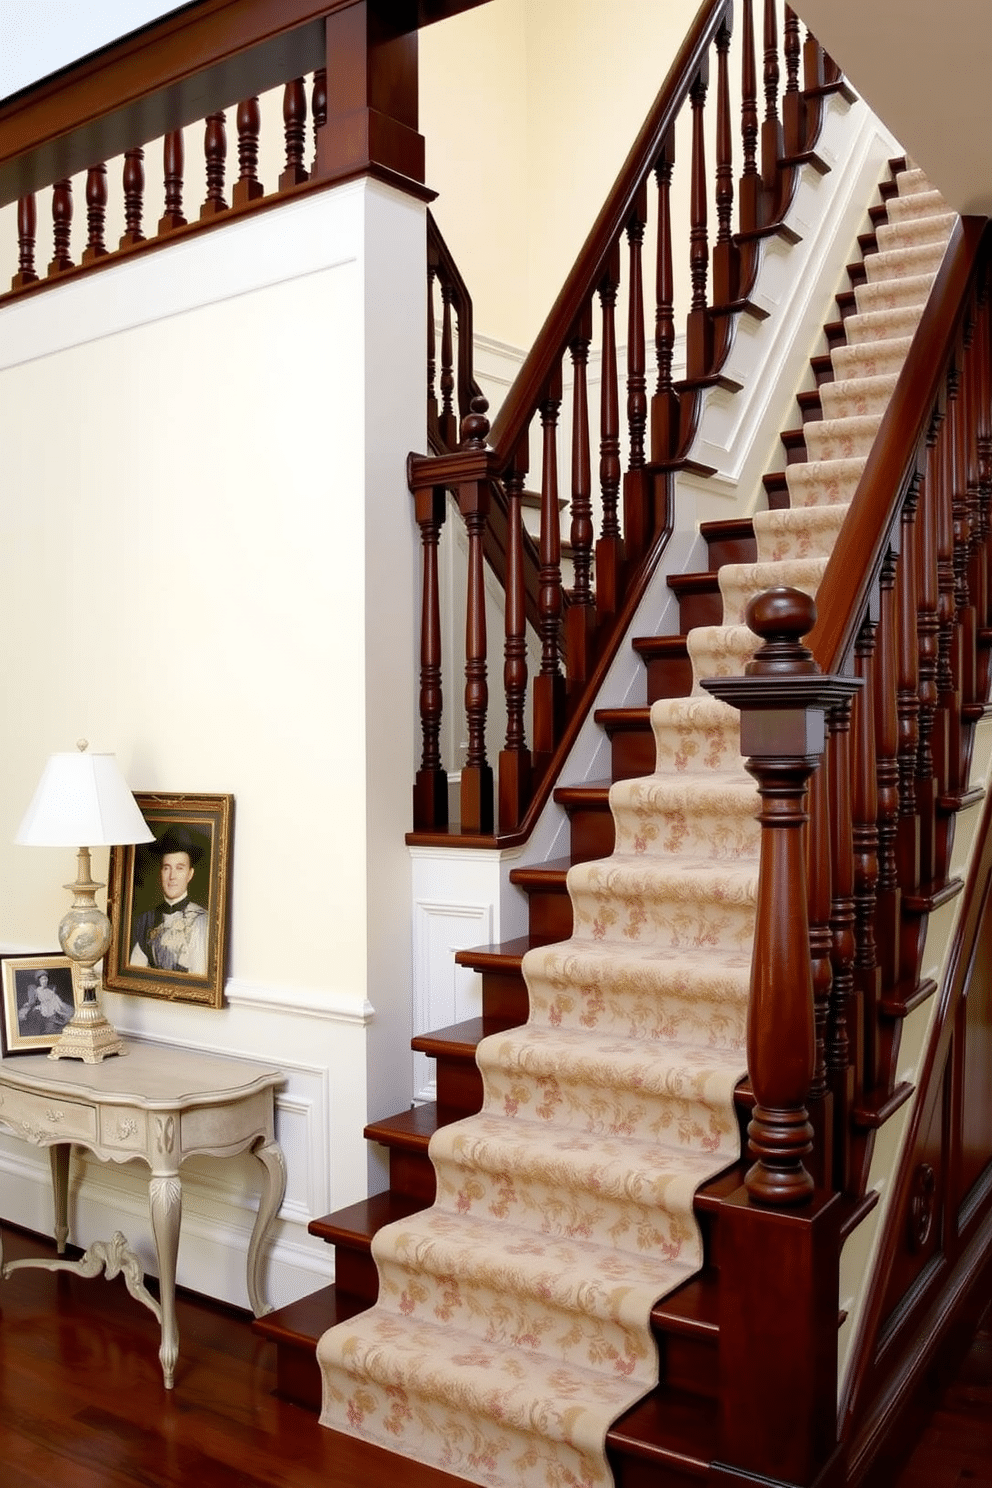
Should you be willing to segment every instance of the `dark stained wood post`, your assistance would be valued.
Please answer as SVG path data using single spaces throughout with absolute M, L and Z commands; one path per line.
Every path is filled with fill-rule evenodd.
M 571 515 L 570 538 L 572 549 L 573 581 L 569 605 L 565 614 L 568 687 L 583 684 L 588 675 L 590 660 L 589 652 L 595 603 L 591 583 L 594 529 L 592 520 L 590 434 L 587 389 L 587 368 L 592 329 L 591 307 L 587 308 L 577 322 L 569 347 L 573 366 L 571 477 Z
M 206 169 L 207 195 L 199 213 L 201 220 L 218 215 L 228 209 L 223 193 L 227 150 L 226 119 L 224 112 L 214 112 L 205 118 L 204 146 Z
M 852 726 L 852 809 L 853 816 L 855 936 L 854 987 L 862 1009 L 856 1021 L 862 1032 L 861 1056 L 855 1059 L 855 1099 L 874 1086 L 876 1012 L 880 988 L 874 926 L 878 877 L 877 790 L 874 703 L 876 680 L 875 642 L 876 624 L 866 615 L 854 647 L 855 675 L 864 681 L 863 691 L 854 699 Z
M 420 712 L 422 736 L 422 761 L 414 782 L 414 830 L 432 830 L 446 827 L 448 820 L 448 800 L 447 777 L 440 754 L 440 731 L 443 707 L 441 626 L 438 569 L 438 546 L 446 512 L 447 493 L 443 487 L 432 487 L 415 491 L 415 517 L 421 532 L 422 571 L 420 663 Z
M 731 35 L 729 24 L 720 27 L 716 42 L 718 61 L 716 156 L 716 204 L 718 224 L 713 257 L 713 302 L 715 306 L 726 306 L 737 298 L 739 278 L 739 254 L 732 235 L 732 219 L 734 196 L 733 162 L 728 57 Z
M 237 112 L 239 175 L 232 192 L 232 205 L 242 206 L 264 195 L 264 186 L 258 179 L 257 174 L 261 117 L 258 95 L 240 101 Z
M 764 0 L 764 69 L 765 115 L 761 129 L 761 173 L 765 190 L 772 212 L 778 212 L 779 180 L 779 163 L 783 153 L 783 134 L 778 112 L 779 62 L 776 0 Z
M 917 515 L 922 475 L 918 470 L 911 481 L 904 499 L 901 516 L 901 556 L 897 588 L 897 717 L 898 739 L 897 753 L 899 804 L 896 845 L 897 872 L 901 890 L 914 893 L 920 885 L 920 831 L 916 792 L 916 773 L 919 744 L 919 650 L 917 626 L 918 616 L 919 526 Z
M 751 1200 L 781 1208 L 804 1204 L 813 1196 L 813 1181 L 805 1166 L 813 1135 L 806 1104 L 815 1073 L 815 1026 L 806 887 L 806 784 L 825 749 L 825 711 L 858 687 L 856 680 L 824 676 L 800 640 L 815 624 L 816 606 L 808 594 L 780 587 L 756 596 L 747 607 L 746 622 L 764 641 L 741 677 L 703 679 L 703 687 L 742 710 L 741 745 L 748 771 L 756 777 L 761 803 L 762 838 L 747 1033 L 748 1070 L 756 1102 L 748 1133 L 750 1154 L 756 1159 L 744 1181 Z
M 38 281 L 38 275 L 35 268 L 35 250 L 37 219 L 36 198 L 34 192 L 18 198 L 18 233 L 19 267 L 11 281 L 11 288 L 15 290 L 24 286 Z
M 651 456 L 654 463 L 662 463 L 675 454 L 679 428 L 679 399 L 673 383 L 672 369 L 675 340 L 673 258 L 671 212 L 671 183 L 675 157 L 675 137 L 673 128 L 663 142 L 655 168 L 658 190 L 658 219 L 657 238 L 655 336 L 657 367 L 657 386 L 651 402 Z
M 122 182 L 123 181 L 125 208 L 125 230 L 118 245 L 122 248 L 144 241 L 144 234 L 142 229 L 143 202 L 145 185 L 144 166 L 144 153 L 143 148 L 137 147 L 125 153 Z
M 920 878 L 923 885 L 933 884 L 936 871 L 936 812 L 937 790 L 934 737 L 937 731 L 939 628 L 937 550 L 937 491 L 938 477 L 936 446 L 939 435 L 940 417 L 935 415 L 928 430 L 926 445 L 926 463 L 918 510 L 919 539 L 918 546 L 918 653 L 919 701 L 918 722 L 919 744 L 916 787 L 920 843 Z
M 163 162 L 165 197 L 164 212 L 158 223 L 158 233 L 162 235 L 186 224 L 186 219 L 183 213 L 184 139 L 182 129 L 166 134 L 163 141 Z
M 421 186 L 425 178 L 425 144 L 418 130 L 418 42 L 413 7 L 395 4 L 395 0 L 356 0 L 355 4 L 334 12 L 326 18 L 326 62 L 327 120 L 317 131 L 316 176 L 342 180 L 371 174 L 400 186 Z
M 562 601 L 557 451 L 557 431 L 562 392 L 560 363 L 546 385 L 540 406 L 542 441 L 541 515 L 538 614 L 542 656 L 540 670 L 533 683 L 534 716 L 533 725 L 534 767 L 538 774 L 546 768 L 557 744 L 563 717 L 565 691 L 559 656 Z
M 53 277 L 73 267 L 69 249 L 73 213 L 72 182 L 70 178 L 64 178 L 54 183 L 52 191 L 52 212 L 54 253 L 48 267 L 48 277 Z
M 692 130 L 690 209 L 690 250 L 691 306 L 687 318 L 686 341 L 686 374 L 689 379 L 705 377 L 711 371 L 711 322 L 707 310 L 707 283 L 709 262 L 707 201 L 708 191 L 705 152 L 704 111 L 708 87 L 708 58 L 703 62 L 690 90 Z
M 468 561 L 465 648 L 465 707 L 468 737 L 466 759 L 461 771 L 460 792 L 460 817 L 462 832 L 489 834 L 495 827 L 493 771 L 487 759 L 485 732 L 488 708 L 487 643 L 483 544 L 489 515 L 490 495 L 488 475 L 459 485 L 457 492 L 459 508 L 465 521 L 468 539 Z M 481 398 L 462 424 L 462 449 L 484 452 L 490 425 L 485 415 L 486 401 Z
M 828 1083 L 834 1100 L 834 1186 L 841 1191 L 847 1188 L 850 1162 L 849 1117 L 854 1105 L 854 1047 L 860 1047 L 855 1021 L 853 967 L 855 955 L 853 833 L 851 810 L 851 749 L 850 724 L 852 699 L 848 696 L 828 714 L 829 743 L 827 760 L 831 839 L 831 865 L 830 952 L 832 976 L 828 1014 L 826 1058 Z
M 761 225 L 761 181 L 757 163 L 757 142 L 759 133 L 755 54 L 755 38 L 753 18 L 753 0 L 744 0 L 742 31 L 742 85 L 741 89 L 743 169 L 739 187 L 739 228 L 742 233 L 752 232 Z
M 629 471 L 639 471 L 645 464 L 645 433 L 647 418 L 646 352 L 645 343 L 642 251 L 647 218 L 647 182 L 639 188 L 635 204 L 627 223 L 626 230 L 629 251 L 627 353 L 627 412 L 629 435 Z
M 317 68 L 313 75 L 311 95 L 311 111 L 314 139 L 314 151 L 311 172 L 315 174 L 317 169 L 317 141 L 320 131 L 327 122 L 328 107 L 327 76 L 326 68 Z
M 286 83 L 283 98 L 283 112 L 285 143 L 285 167 L 279 177 L 279 190 L 286 190 L 309 179 L 304 163 L 304 156 L 307 108 L 305 82 L 301 76 Z
M 88 234 L 86 247 L 83 253 L 81 262 L 86 264 L 106 255 L 107 251 L 104 234 L 107 202 L 108 198 L 106 164 L 100 163 L 89 168 L 87 175 L 86 193 Z
M 875 748 L 876 752 L 878 875 L 876 894 L 875 937 L 882 988 L 898 981 L 898 932 L 901 902 L 896 848 L 900 805 L 899 790 L 897 690 L 897 639 L 896 581 L 899 562 L 890 547 L 881 570 L 875 696 Z
M 527 439 L 517 449 L 504 477 L 507 500 L 507 533 L 504 671 L 507 727 L 504 747 L 499 756 L 498 790 L 499 800 L 498 820 L 500 832 L 514 831 L 519 825 L 529 802 L 532 770 L 531 754 L 526 742 L 525 715 L 528 675 L 526 634 L 525 583 L 523 565 L 523 538 L 522 497 L 527 467 Z

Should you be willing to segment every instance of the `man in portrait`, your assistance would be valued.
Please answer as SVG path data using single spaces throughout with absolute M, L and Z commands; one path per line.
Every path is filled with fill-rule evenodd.
M 156 905 L 140 914 L 133 926 L 130 964 L 198 976 L 207 975 L 208 935 L 209 920 L 207 909 L 190 895 L 190 887 L 205 850 L 195 834 L 181 824 L 172 824 L 147 851 L 157 860 L 162 897 Z

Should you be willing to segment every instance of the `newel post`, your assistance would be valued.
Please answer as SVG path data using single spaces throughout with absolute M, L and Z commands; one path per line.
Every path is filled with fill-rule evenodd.
M 835 1450 L 839 1265 L 839 1196 L 815 1187 L 806 1166 L 814 1136 L 807 1109 L 815 1074 L 816 1030 L 807 902 L 807 784 L 825 750 L 825 715 L 860 686 L 858 680 L 823 675 L 801 639 L 816 623 L 813 599 L 799 591 L 780 587 L 753 598 L 746 612 L 747 625 L 764 641 L 742 676 L 703 681 L 704 688 L 741 710 L 741 746 L 761 797 L 761 849 L 747 1037 L 748 1069 L 755 1102 L 747 1143 L 753 1162 L 742 1187 L 722 1205 L 720 1217 L 720 1353 L 721 1435 L 713 1484 L 739 1483 L 741 1472 L 792 1484 L 811 1484 Z

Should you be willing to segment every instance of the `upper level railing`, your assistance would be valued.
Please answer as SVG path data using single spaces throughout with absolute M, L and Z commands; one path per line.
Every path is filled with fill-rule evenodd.
M 825 97 L 845 87 L 835 68 L 789 7 L 762 0 L 758 43 L 752 0 L 739 4 L 740 30 L 735 37 L 730 0 L 704 2 L 585 245 L 490 430 L 464 352 L 468 337 L 460 334 L 456 367 L 445 326 L 438 455 L 411 459 L 410 478 L 423 547 L 421 666 L 422 757 L 413 795 L 416 840 L 440 834 L 448 841 L 519 840 L 530 828 L 668 537 L 672 473 L 689 460 L 703 392 L 719 383 L 738 315 L 758 313 L 750 301 L 763 240 L 780 231 L 802 162 L 822 168 L 814 152 Z M 466 754 L 461 767 L 460 823 L 448 831 L 447 777 L 456 762 L 442 759 L 442 671 L 438 546 L 446 513 L 445 490 L 454 493 L 465 524 L 468 556 L 464 617 Z M 494 773 L 488 739 L 490 662 L 486 629 L 486 559 L 504 584 L 503 690 L 507 731 Z M 539 468 L 540 531 L 533 540 L 525 530 L 522 513 L 531 466 Z M 568 464 L 569 559 L 563 567 L 559 509 L 559 466 Z M 540 661 L 532 678 L 527 663 L 529 615 L 538 638 Z M 559 460 L 563 420 L 568 430 L 569 461 Z M 454 448 L 455 405 L 460 417 L 461 444 Z M 598 407 L 590 398 L 594 370 L 599 378 Z

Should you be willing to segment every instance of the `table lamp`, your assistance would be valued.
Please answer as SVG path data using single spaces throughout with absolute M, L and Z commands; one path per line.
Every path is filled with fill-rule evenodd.
M 19 845 L 77 847 L 77 881 L 65 886 L 74 896 L 72 905 L 60 923 L 58 934 L 62 951 L 79 966 L 84 1000 L 51 1049 L 49 1058 L 76 1058 L 93 1064 L 110 1055 L 127 1053 L 126 1046 L 103 1013 L 98 999 L 99 978 L 94 968 L 109 947 L 112 929 L 107 915 L 95 904 L 95 893 L 104 886 L 91 878 L 90 847 L 113 846 L 153 841 L 153 837 L 111 753 L 87 753 L 88 741 L 80 740 L 75 753 L 57 753 L 50 756 L 32 800 L 14 839 Z

